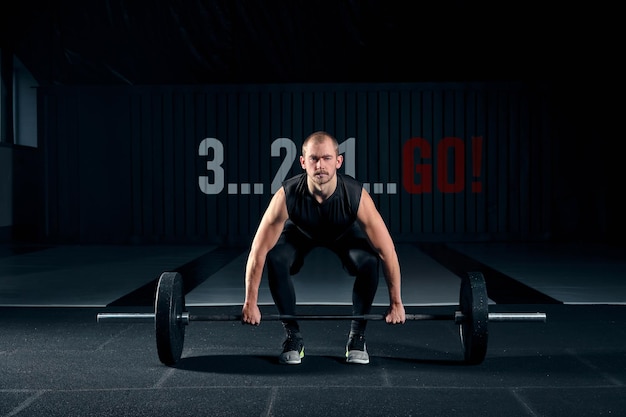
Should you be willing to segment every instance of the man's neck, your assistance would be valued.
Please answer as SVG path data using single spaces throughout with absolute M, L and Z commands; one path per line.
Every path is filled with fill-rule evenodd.
M 316 183 L 309 178 L 307 180 L 308 189 L 312 196 L 320 203 L 326 200 L 335 192 L 337 185 L 337 175 L 335 175 L 332 180 L 326 183 L 322 184 Z

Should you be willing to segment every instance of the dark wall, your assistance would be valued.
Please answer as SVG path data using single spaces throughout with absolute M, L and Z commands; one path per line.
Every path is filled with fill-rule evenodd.
M 576 239 L 604 239 L 607 235 L 606 189 L 597 188 L 593 149 L 588 153 L 587 178 L 571 177 L 579 170 L 580 132 L 571 125 L 572 110 L 559 90 L 543 83 L 413 83 L 409 84 L 319 84 L 126 87 L 45 87 L 40 89 L 41 141 L 45 151 L 45 238 L 50 241 L 95 243 L 188 242 L 248 243 L 279 180 L 301 171 L 297 160 L 303 137 L 320 128 L 336 135 L 347 158 L 343 170 L 366 183 L 397 241 L 464 241 Z M 581 193 L 580 182 L 591 181 L 593 186 Z M 591 149 L 595 143 L 591 139 L 584 145 Z
M 14 146 L 11 148 L 12 154 L 12 192 L 8 197 L 13 203 L 11 230 L 11 240 L 18 241 L 35 242 L 44 240 L 46 236 L 46 224 L 45 220 L 46 210 L 46 183 L 44 175 L 44 157 L 41 149 L 23 146 Z

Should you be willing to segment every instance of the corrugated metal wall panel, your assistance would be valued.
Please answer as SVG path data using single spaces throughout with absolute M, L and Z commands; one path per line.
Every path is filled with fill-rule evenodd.
M 282 179 L 301 171 L 298 159 L 303 138 L 314 130 L 323 129 L 335 134 L 346 156 L 343 169 L 365 183 L 395 237 L 400 241 L 530 239 L 550 235 L 553 208 L 555 127 L 549 117 L 551 102 L 541 89 L 529 90 L 513 84 L 391 84 L 387 85 L 290 85 L 98 88 L 42 87 L 47 164 L 48 234 L 51 239 L 91 241 L 110 240 L 172 242 L 249 242 L 272 193 Z M 113 200 L 119 213 L 113 216 L 104 202 Z

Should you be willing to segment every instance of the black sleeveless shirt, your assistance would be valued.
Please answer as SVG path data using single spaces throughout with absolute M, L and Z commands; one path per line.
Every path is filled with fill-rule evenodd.
M 286 228 L 295 226 L 308 237 L 319 243 L 330 243 L 343 236 L 346 232 L 351 231 L 362 236 L 361 230 L 356 221 L 362 190 L 362 183 L 348 175 L 337 173 L 337 187 L 333 194 L 321 204 L 317 201 L 308 190 L 306 173 L 302 173 L 284 181 L 283 185 L 285 192 L 287 209 L 289 217 Z

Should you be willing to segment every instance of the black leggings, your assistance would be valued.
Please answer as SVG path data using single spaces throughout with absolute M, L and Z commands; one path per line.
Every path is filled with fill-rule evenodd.
M 317 244 L 296 229 L 284 232 L 275 246 L 268 254 L 266 262 L 268 274 L 268 282 L 271 293 L 280 315 L 296 315 L 296 296 L 293 284 L 292 276 L 298 273 L 304 263 L 304 259 L 311 250 L 321 245 Z M 330 245 L 322 245 L 338 255 L 344 267 L 350 275 L 355 277 L 352 296 L 353 315 L 362 315 L 370 313 L 378 285 L 379 279 L 379 258 L 365 238 L 357 236 L 344 236 Z M 351 324 L 351 332 L 364 334 L 367 320 L 353 320 Z M 299 326 L 297 320 L 284 320 L 283 325 L 287 331 L 299 331 Z

